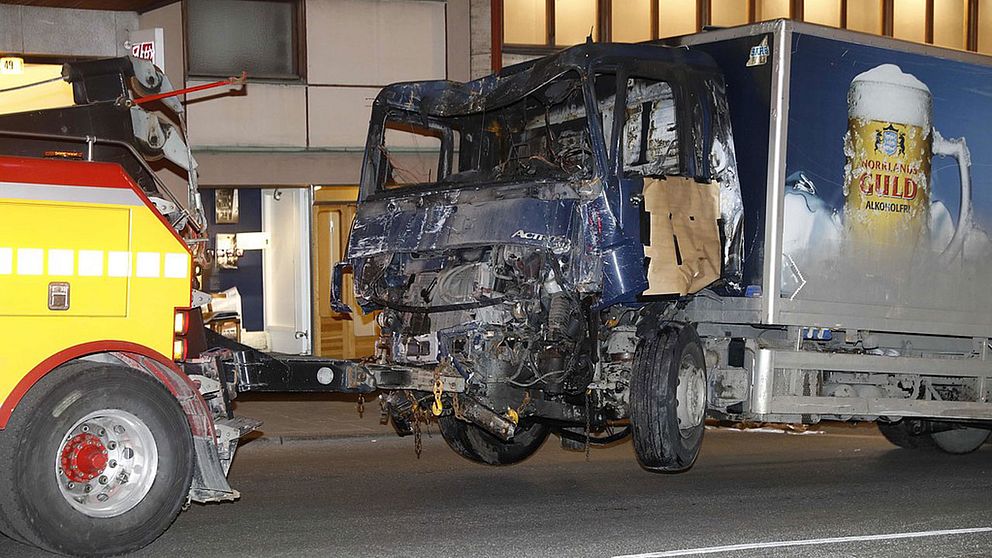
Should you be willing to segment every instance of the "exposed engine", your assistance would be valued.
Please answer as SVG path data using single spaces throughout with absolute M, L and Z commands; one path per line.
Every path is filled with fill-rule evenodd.
M 631 322 L 634 312 L 619 307 L 603 315 L 591 308 L 591 300 L 562 287 L 558 279 L 568 272 L 568 258 L 528 246 L 502 245 L 447 252 L 443 257 L 397 253 L 388 261 L 369 262 L 359 283 L 369 286 L 361 296 L 385 308 L 380 316 L 381 335 L 378 358 L 383 362 L 430 367 L 442 361 L 449 363 L 467 381 L 466 393 L 491 409 L 519 408 L 520 416 L 531 414 L 562 421 L 599 423 L 625 417 L 630 366 L 636 343 L 636 329 Z M 379 277 L 369 282 L 370 273 Z

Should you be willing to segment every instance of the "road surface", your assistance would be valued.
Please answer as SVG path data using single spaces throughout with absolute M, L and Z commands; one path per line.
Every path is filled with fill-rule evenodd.
M 503 556 L 512 557 L 649 555 L 737 557 L 750 556 L 992 556 L 992 445 L 965 457 L 895 449 L 870 428 L 832 428 L 828 434 L 803 436 L 718 430 L 707 431 L 701 456 L 692 471 L 677 475 L 650 474 L 637 467 L 630 442 L 592 451 L 589 463 L 582 452 L 563 452 L 553 436 L 535 456 L 516 467 L 496 468 L 473 464 L 450 452 L 438 436 L 425 440 L 422 458 L 416 459 L 411 438 L 362 438 L 280 445 L 249 443 L 241 449 L 231 472 L 232 485 L 244 495 L 238 503 L 191 507 L 166 534 L 137 556 L 286 557 L 374 556 L 391 557 Z M 0 556 L 47 556 L 0 537 Z M 719 551 L 725 545 L 752 545 Z

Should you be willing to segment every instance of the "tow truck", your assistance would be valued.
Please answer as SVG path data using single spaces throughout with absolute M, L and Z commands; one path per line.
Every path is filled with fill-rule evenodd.
M 198 270 L 207 265 L 206 228 L 197 182 L 196 162 L 188 146 L 181 95 L 203 89 L 244 84 L 244 76 L 178 90 L 149 62 L 127 57 L 64 64 L 61 77 L 72 86 L 73 105 L 0 115 L 0 337 L 0 532 L 18 541 L 57 553 L 80 556 L 116 555 L 142 548 L 163 533 L 188 503 L 231 502 L 241 496 L 226 479 L 240 439 L 260 425 L 260 421 L 234 415 L 232 402 L 240 392 L 372 392 L 378 385 L 425 390 L 432 384 L 431 373 L 306 356 L 267 354 L 226 338 L 204 327 L 200 310 L 211 298 L 198 289 Z M 179 168 L 187 177 L 186 199 L 180 199 L 162 182 L 150 163 L 163 160 Z

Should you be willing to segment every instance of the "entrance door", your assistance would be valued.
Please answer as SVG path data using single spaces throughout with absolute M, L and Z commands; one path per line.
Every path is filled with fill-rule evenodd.
M 262 230 L 269 234 L 270 242 L 268 249 L 263 250 L 264 322 L 269 338 L 270 351 L 292 354 L 311 354 L 311 263 L 310 240 L 311 195 L 309 188 L 287 188 L 282 189 L 267 189 L 262 191 Z
M 374 343 L 378 333 L 374 314 L 364 315 L 355 301 L 351 274 L 344 275 L 343 288 L 343 299 L 352 309 L 351 315 L 338 313 L 331 309 L 329 300 L 332 269 L 335 263 L 342 259 L 346 248 L 350 227 L 355 215 L 355 205 L 353 201 L 357 196 L 357 187 L 323 187 L 315 192 L 313 239 L 315 248 L 314 269 L 314 281 L 317 291 L 313 296 L 316 334 L 314 338 L 314 350 L 316 355 L 337 358 L 360 358 L 370 356 L 374 353 Z

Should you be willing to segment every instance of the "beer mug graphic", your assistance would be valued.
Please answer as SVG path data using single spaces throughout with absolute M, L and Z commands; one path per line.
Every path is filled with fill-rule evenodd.
M 932 247 L 929 231 L 931 204 L 931 161 L 934 155 L 951 156 L 957 160 L 960 174 L 961 204 L 955 232 L 948 245 L 933 247 L 945 257 L 960 253 L 964 238 L 971 226 L 970 156 L 964 139 L 945 139 L 933 127 L 932 93 L 923 82 L 892 64 L 883 64 L 858 75 L 852 80 L 848 93 L 848 128 L 844 142 L 846 160 L 844 186 L 845 206 L 844 222 L 849 239 L 868 255 L 886 255 L 888 260 L 905 261 L 920 246 Z

